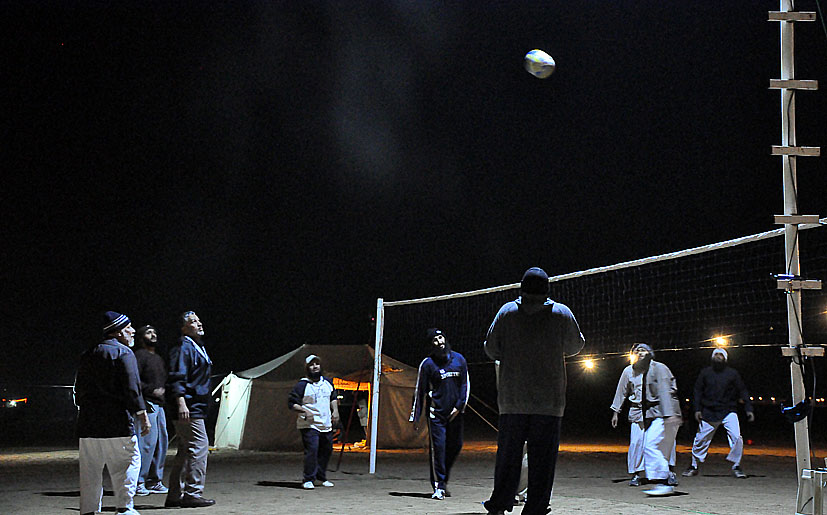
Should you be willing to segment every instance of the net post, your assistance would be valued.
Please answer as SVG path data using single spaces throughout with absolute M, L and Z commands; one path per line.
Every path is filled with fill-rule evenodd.
M 379 395 L 381 370 L 384 321 L 384 309 L 383 298 L 377 298 L 374 356 L 373 387 L 370 410 L 371 416 L 370 458 L 369 471 L 370 474 L 375 474 L 376 462 L 379 406 Z

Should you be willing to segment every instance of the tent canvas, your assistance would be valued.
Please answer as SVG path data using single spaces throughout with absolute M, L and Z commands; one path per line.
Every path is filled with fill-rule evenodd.
M 298 380 L 305 376 L 305 358 L 312 353 L 321 357 L 325 376 L 342 380 L 345 388 L 371 392 L 374 361 L 374 350 L 366 345 L 304 345 L 257 367 L 227 375 L 222 382 L 219 412 L 215 434 L 215 447 L 258 450 L 302 450 L 300 433 L 296 428 L 296 413 L 288 409 L 287 396 Z M 408 421 L 418 370 L 383 354 L 377 442 L 377 448 L 405 448 L 426 447 L 427 440 L 425 431 L 416 432 Z M 341 412 L 342 423 L 347 424 L 349 413 Z M 358 425 L 358 418 L 354 417 L 354 423 Z

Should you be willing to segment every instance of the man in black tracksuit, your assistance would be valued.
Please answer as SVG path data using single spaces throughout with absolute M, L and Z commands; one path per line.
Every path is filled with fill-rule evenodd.
M 427 404 L 430 444 L 429 448 L 431 461 L 430 477 L 434 491 L 432 498 L 440 500 L 451 494 L 446 490 L 451 468 L 462 447 L 463 439 L 463 427 L 462 416 L 470 394 L 470 386 L 466 360 L 459 352 L 452 351 L 441 329 L 428 329 L 427 340 L 432 353 L 420 363 L 410 420 L 418 428 L 423 409 Z

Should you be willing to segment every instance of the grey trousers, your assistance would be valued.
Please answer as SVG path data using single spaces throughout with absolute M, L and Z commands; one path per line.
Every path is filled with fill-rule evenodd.
M 176 420 L 175 425 L 178 438 L 177 453 L 170 474 L 168 500 L 180 500 L 183 495 L 194 497 L 202 497 L 206 478 L 207 459 L 209 450 L 209 443 L 204 419 L 190 419 L 186 421 Z

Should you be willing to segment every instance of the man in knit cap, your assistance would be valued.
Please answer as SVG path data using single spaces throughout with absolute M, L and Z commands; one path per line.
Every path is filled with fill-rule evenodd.
M 484 505 L 489 514 L 501 514 L 512 509 L 519 484 L 524 446 L 527 442 L 528 458 L 528 496 L 522 515 L 544 515 L 548 512 L 558 451 L 561 422 L 565 407 L 566 384 L 565 357 L 579 354 L 585 342 L 576 319 L 568 307 L 549 298 L 549 280 L 546 272 L 534 266 L 525 272 L 521 281 L 519 297 L 501 307 L 489 328 L 484 345 L 485 352 L 493 361 L 499 361 L 498 382 L 499 432 L 493 492 Z
M 80 496 L 80 515 L 88 515 L 100 511 L 103 491 L 102 478 L 104 467 L 109 471 L 114 492 L 117 512 L 136 515 L 133 498 L 137 486 L 141 460 L 134 420 L 137 416 L 142 435 L 149 434 L 150 424 L 141 390 L 136 359 L 131 349 L 135 332 L 128 317 L 117 312 L 109 311 L 104 314 L 103 329 L 103 341 L 82 354 L 75 382 L 75 396 L 78 409 L 77 432 L 79 439 Z
M 711 365 L 702 370 L 696 382 L 694 392 L 694 404 L 695 418 L 699 425 L 693 444 L 691 465 L 681 475 L 689 477 L 699 475 L 699 464 L 705 461 L 711 440 L 719 426 L 723 425 L 727 433 L 730 452 L 726 459 L 732 463 L 732 474 L 739 479 L 747 477 L 740 467 L 740 463 L 743 453 L 743 441 L 736 411 L 739 399 L 744 401 L 747 421 L 752 422 L 754 417 L 751 401 L 745 385 L 739 374 L 735 369 L 728 366 L 728 356 L 726 350 L 717 347 L 711 354 Z
M 425 417 L 429 428 L 430 477 L 433 490 L 432 499 L 441 500 L 450 495 L 447 489 L 451 468 L 463 445 L 463 421 L 462 416 L 470 395 L 468 368 L 465 358 L 459 353 L 452 350 L 444 334 L 440 329 L 432 328 L 427 331 L 426 339 L 430 354 L 420 363 L 410 418 L 418 431 L 421 417 Z

